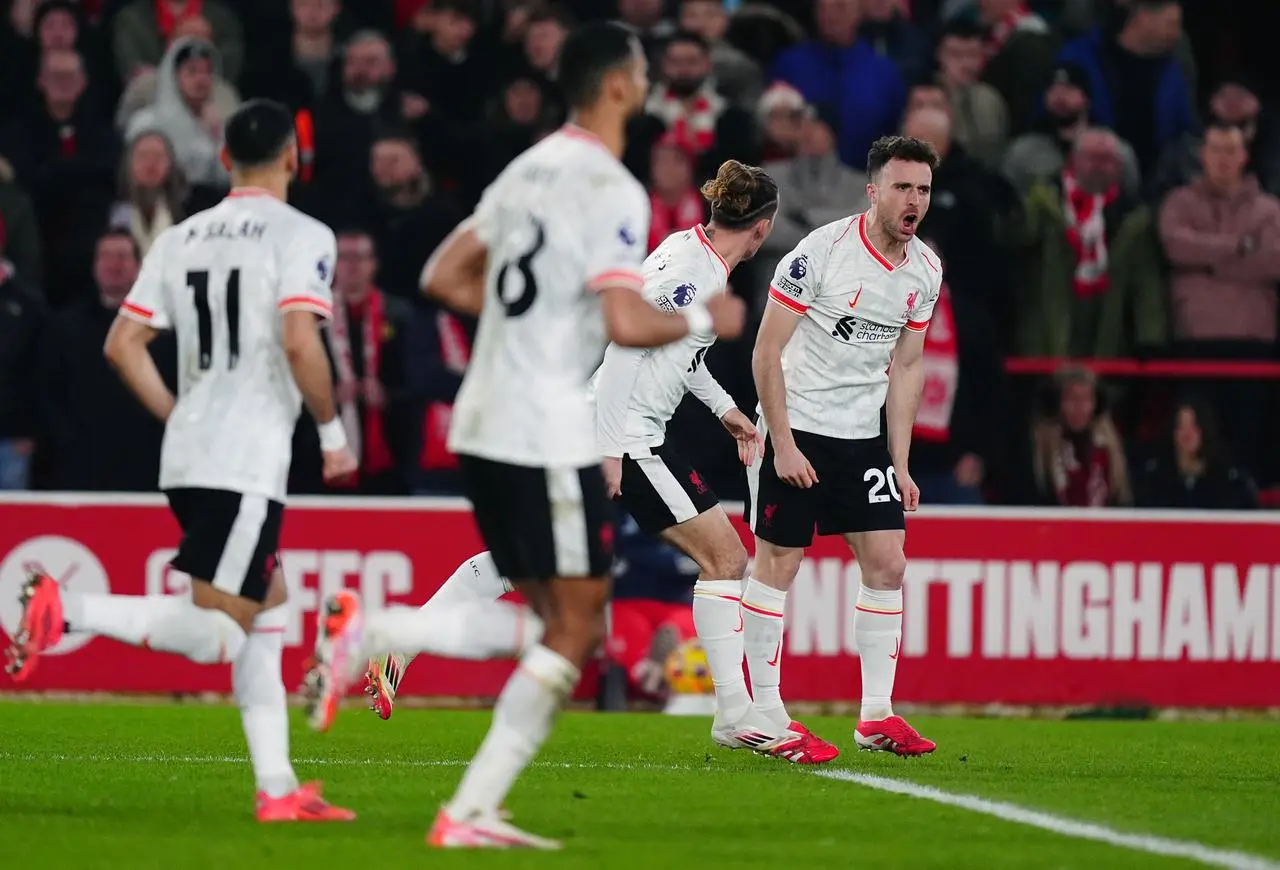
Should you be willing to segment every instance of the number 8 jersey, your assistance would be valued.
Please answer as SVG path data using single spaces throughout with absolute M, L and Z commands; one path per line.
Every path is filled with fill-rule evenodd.
M 648 194 L 598 138 L 570 124 L 515 158 L 485 192 L 474 216 L 477 233 L 488 249 L 484 303 L 472 358 L 454 408 L 449 444 L 451 452 L 517 465 L 535 467 L 584 467 L 600 462 L 588 382 L 601 359 L 606 340 L 597 291 L 619 286 L 643 291 L 642 272 L 650 218 Z
M 281 502 L 285 500 L 293 434 L 302 404 L 282 343 L 281 316 L 286 311 L 308 311 L 326 319 L 331 316 L 331 283 L 336 257 L 335 236 L 327 227 L 261 190 L 237 189 L 222 202 L 165 231 L 150 248 L 134 286 L 120 309 L 122 314 L 161 330 L 175 331 L 178 351 L 178 402 L 166 425 L 161 458 L 160 489 L 206 488 L 258 495 Z

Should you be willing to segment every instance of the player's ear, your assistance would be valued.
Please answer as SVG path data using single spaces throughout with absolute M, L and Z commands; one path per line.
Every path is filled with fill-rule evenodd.
M 231 158 L 227 148 L 224 144 L 220 149 L 220 153 L 219 154 L 221 163 L 225 170 L 230 172 L 232 168 Z
M 866 192 L 870 205 L 875 205 L 877 198 L 877 190 L 874 182 L 869 182 L 866 186 Z
M 285 152 L 285 167 L 291 179 L 296 175 L 299 164 L 298 146 L 295 140 Z

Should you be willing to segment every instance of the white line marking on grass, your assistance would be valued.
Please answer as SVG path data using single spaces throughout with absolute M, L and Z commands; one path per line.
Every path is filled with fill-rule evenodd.
M 1149 835 L 1125 833 L 1102 825 L 1076 820 L 972 795 L 950 793 L 933 787 L 885 777 L 835 769 L 814 771 L 816 776 L 853 783 L 874 789 L 927 800 L 1038 828 L 1068 837 L 1095 841 L 1157 855 L 1193 860 L 1207 865 L 1235 870 L 1280 870 L 1280 863 L 1267 858 L 1237 851 L 1215 848 L 1191 841 L 1178 840 Z
M 192 756 L 159 754 L 143 755 L 117 754 L 31 754 L 0 753 L 0 763 L 112 763 L 135 764 L 187 764 L 198 765 L 249 764 L 248 756 Z M 294 758 L 293 764 L 304 766 L 415 768 L 454 768 L 467 766 L 471 759 L 373 759 L 341 758 Z M 706 771 L 709 766 L 697 765 L 605 762 L 582 763 L 535 761 L 532 766 L 556 769 L 577 770 L 650 771 Z

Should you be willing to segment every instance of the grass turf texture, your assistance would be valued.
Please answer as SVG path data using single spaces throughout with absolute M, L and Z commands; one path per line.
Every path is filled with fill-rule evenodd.
M 271 868 L 303 866 L 594 868 L 842 867 L 1009 868 L 1196 867 L 1200 864 L 1062 836 L 968 811 L 820 777 L 787 763 L 712 747 L 706 721 L 649 715 L 566 713 L 535 767 L 519 781 L 508 803 L 518 825 L 567 842 L 562 853 L 433 853 L 424 848 L 423 835 L 440 803 L 448 798 L 490 721 L 487 713 L 401 710 L 386 724 L 367 712 L 348 709 L 328 736 L 310 733 L 293 710 L 293 752 L 300 777 L 324 779 L 327 796 L 361 814 L 353 825 L 259 825 L 252 819 L 252 780 L 236 710 L 217 706 L 2 703 L 0 707 L 0 838 L 6 867 L 77 868 Z M 1126 832 L 1164 836 L 1280 859 L 1280 727 L 1267 722 L 1069 722 L 922 718 L 914 723 L 941 745 L 933 757 L 909 760 L 849 750 L 849 720 L 814 718 L 807 723 L 846 752 L 832 767 L 885 776 L 1103 824 Z

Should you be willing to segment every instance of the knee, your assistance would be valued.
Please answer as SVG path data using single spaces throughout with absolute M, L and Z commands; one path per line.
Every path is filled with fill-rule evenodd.
M 545 622 L 545 630 L 543 636 L 543 644 L 552 648 L 579 664 L 584 661 L 599 648 L 605 638 L 606 630 L 606 618 L 604 613 L 571 613 L 559 612 L 551 615 Z
M 803 560 L 805 550 L 798 548 L 779 548 L 758 540 L 757 552 L 754 569 L 755 578 L 777 589 L 788 589 L 795 579 Z
M 704 577 L 708 579 L 725 580 L 740 580 L 745 577 L 749 560 L 746 549 L 738 541 L 734 541 L 735 546 L 726 546 L 715 551 L 707 561 L 707 564 L 700 565 Z
M 874 589 L 894 590 L 902 587 L 907 565 L 905 554 L 899 550 L 878 554 L 874 558 L 867 560 L 867 564 L 863 568 L 863 584 Z

